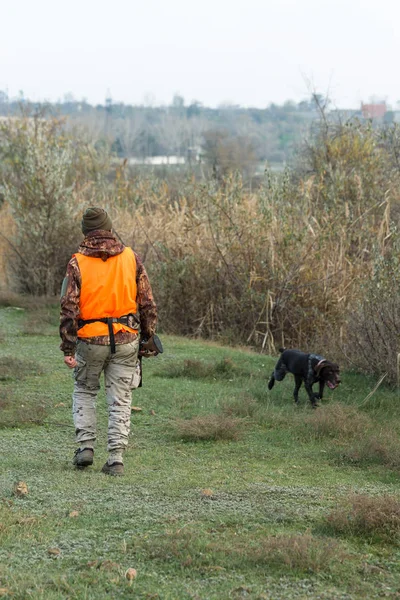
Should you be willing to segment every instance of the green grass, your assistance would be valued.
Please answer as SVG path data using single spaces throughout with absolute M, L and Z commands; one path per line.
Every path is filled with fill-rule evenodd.
M 17 310 L 11 306 L 0 308 L 0 363 L 6 375 L 0 379 L 0 455 L 0 597 L 26 599 L 101 599 L 105 598 L 216 599 L 234 598 L 305 599 L 397 598 L 400 590 L 399 529 L 395 514 L 400 498 L 400 423 L 397 391 L 382 385 L 369 400 L 363 402 L 377 381 L 344 371 L 340 388 L 327 394 L 320 408 L 313 412 L 303 389 L 299 407 L 292 402 L 293 381 L 289 376 L 269 393 L 266 384 L 276 359 L 238 348 L 224 348 L 215 344 L 162 335 L 165 354 L 144 361 L 144 387 L 134 392 L 133 404 L 143 410 L 132 414 L 131 443 L 125 457 L 125 478 L 111 479 L 99 472 L 106 458 L 106 416 L 104 391 L 100 392 L 98 403 L 98 436 L 94 466 L 83 472 L 73 470 L 74 433 L 71 415 L 72 373 L 64 366 L 57 331 L 57 309 L 47 306 L 35 316 L 24 306 Z M 13 493 L 15 482 L 25 481 L 29 492 L 22 497 Z M 130 582 L 124 577 L 128 568 L 136 568 L 137 578 Z M 240 436 L 223 435 L 233 421 Z M 43 333 L 36 316 L 43 315 Z

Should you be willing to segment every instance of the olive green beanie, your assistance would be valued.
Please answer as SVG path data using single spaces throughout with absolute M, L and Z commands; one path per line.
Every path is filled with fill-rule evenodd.
M 108 214 L 103 208 L 92 207 L 87 209 L 83 215 L 82 222 L 82 231 L 85 235 L 92 231 L 97 230 L 112 230 L 112 222 Z

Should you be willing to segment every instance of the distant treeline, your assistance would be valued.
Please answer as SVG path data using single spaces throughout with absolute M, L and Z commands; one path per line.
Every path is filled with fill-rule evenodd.
M 223 172 L 238 168 L 246 175 L 252 175 L 261 163 L 282 164 L 287 163 L 309 129 L 311 123 L 316 119 L 318 112 L 314 99 L 296 103 L 289 101 L 281 105 L 271 104 L 265 109 L 235 106 L 207 107 L 196 101 L 186 106 L 183 97 L 175 96 L 170 106 L 137 106 L 114 103 L 109 99 L 102 105 L 93 106 L 85 101 L 78 101 L 67 95 L 63 102 L 46 105 L 53 115 L 67 116 L 71 126 L 84 126 L 94 139 L 105 138 L 109 140 L 116 155 L 121 158 L 133 158 L 141 160 L 157 156 L 179 156 L 189 165 L 201 163 Z M 19 115 L 23 106 L 35 113 L 43 109 L 44 105 L 30 104 L 22 98 L 10 101 L 5 93 L 0 91 L 0 116 Z

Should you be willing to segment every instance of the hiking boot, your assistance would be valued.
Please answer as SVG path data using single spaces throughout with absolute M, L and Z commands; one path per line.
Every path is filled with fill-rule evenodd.
M 123 476 L 124 474 L 124 466 L 122 463 L 118 462 L 114 462 L 114 463 L 110 465 L 109 465 L 107 461 L 103 466 L 102 468 L 102 472 L 109 475 L 114 476 Z
M 73 464 L 77 469 L 82 469 L 93 464 L 94 449 L 90 448 L 84 448 L 82 451 L 79 447 L 75 452 L 73 459 Z

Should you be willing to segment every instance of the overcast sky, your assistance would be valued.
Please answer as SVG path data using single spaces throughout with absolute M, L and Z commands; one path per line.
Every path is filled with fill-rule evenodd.
M 136 104 L 169 104 L 176 93 L 183 95 L 186 105 L 196 99 L 209 107 L 227 103 L 261 107 L 290 100 L 299 101 L 309 96 L 310 91 L 328 94 L 337 107 L 357 107 L 374 96 L 395 105 L 400 99 L 400 84 L 398 74 L 400 55 L 400 0 L 208 0 L 194 1 L 186 0 L 72 0 L 60 2 L 56 0 L 0 0 L 1 16 L 0 55 L 0 87 L 15 98 L 21 90 L 28 99 L 57 101 L 69 92 L 79 99 L 85 98 L 92 103 L 103 103 L 109 90 L 113 101 Z

